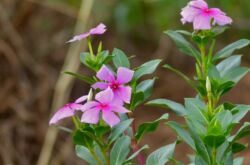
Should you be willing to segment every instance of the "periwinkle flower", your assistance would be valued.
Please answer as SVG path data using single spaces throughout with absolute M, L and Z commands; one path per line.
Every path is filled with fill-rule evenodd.
M 76 111 L 81 110 L 83 105 L 79 103 L 86 101 L 88 96 L 86 95 L 85 95 L 79 98 L 74 102 L 73 103 L 69 103 L 60 108 L 53 116 L 49 122 L 50 126 L 51 124 L 55 124 L 57 123 L 61 120 L 65 118 L 71 117 L 74 116 Z
M 223 12 L 218 8 L 208 8 L 208 7 L 207 3 L 203 0 L 193 0 L 189 2 L 187 6 L 183 8 L 181 14 L 182 18 L 181 20 L 184 25 L 186 22 L 193 23 L 193 26 L 195 30 L 207 30 L 211 29 L 211 22 L 213 25 L 217 24 L 221 26 L 227 25 L 232 23 L 232 19 L 229 17 Z
M 100 35 L 104 33 L 106 33 L 104 32 L 108 29 L 106 29 L 106 25 L 105 25 L 102 23 L 100 23 L 100 24 L 96 26 L 97 27 L 91 29 L 87 32 L 79 35 L 74 36 L 73 38 L 68 41 L 68 42 L 72 42 L 79 41 L 85 38 L 86 38 L 91 35 Z
M 100 111 L 102 115 L 102 119 L 111 127 L 112 127 L 120 122 L 120 118 L 114 113 L 125 113 L 130 112 L 120 104 L 116 104 L 118 103 L 114 101 L 114 95 L 111 89 L 108 87 L 107 89 L 96 94 L 95 99 L 97 101 L 92 101 L 85 103 L 81 109 L 83 113 L 82 117 L 81 118 L 81 122 L 83 122 L 93 124 L 97 124 L 99 120 L 100 113 Z
M 131 88 L 130 86 L 126 86 L 124 85 L 131 81 L 133 77 L 134 71 L 124 67 L 119 67 L 117 71 L 117 76 L 115 77 L 113 73 L 104 65 L 103 65 L 101 69 L 98 71 L 96 76 L 101 80 L 106 81 L 104 82 L 98 82 L 92 85 L 93 88 L 96 89 L 98 88 L 103 90 L 104 89 L 111 88 L 114 94 L 114 97 L 117 102 L 121 101 L 126 103 L 130 103 L 131 95 Z

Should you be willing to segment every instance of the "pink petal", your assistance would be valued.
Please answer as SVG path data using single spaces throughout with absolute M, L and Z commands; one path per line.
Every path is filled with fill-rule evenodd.
M 84 112 L 95 107 L 99 105 L 99 103 L 95 101 L 91 101 L 89 102 L 88 102 L 83 105 L 82 105 L 80 110 L 83 112 Z
M 100 110 L 96 108 L 92 108 L 94 109 L 90 109 L 84 112 L 81 118 L 81 122 L 83 122 L 93 124 L 97 124 L 99 120 L 99 114 Z
M 117 96 L 122 100 L 127 103 L 130 103 L 131 95 L 131 91 L 132 91 L 131 87 L 127 86 L 120 86 L 118 90 L 117 91 Z
M 74 116 L 75 112 L 75 110 L 70 108 L 71 107 L 65 106 L 61 108 L 53 115 L 54 116 L 50 119 L 49 124 L 52 125 L 50 124 L 55 124 L 61 120 L 68 117 Z
M 117 105 L 113 105 L 111 109 L 113 112 L 122 113 L 126 113 L 131 112 L 129 110 L 122 106 Z
M 208 8 L 208 4 L 203 0 L 192 0 L 194 1 L 190 1 L 188 4 L 188 6 L 193 7 L 193 8 L 204 9 Z
M 121 67 L 119 67 L 117 73 L 117 81 L 121 84 L 125 84 L 131 81 L 133 77 L 134 71 L 131 70 L 127 68 Z
M 67 43 L 71 42 L 80 41 L 80 40 L 85 38 L 89 36 L 90 34 L 91 33 L 87 32 L 79 35 L 74 36 L 73 38 L 68 41 L 67 42 Z
M 97 89 L 98 88 L 103 90 L 104 89 L 108 88 L 109 84 L 104 82 L 97 82 L 91 86 L 93 87 L 91 88 Z
M 111 111 L 101 111 L 103 112 L 102 117 L 105 122 L 109 125 L 111 126 L 109 127 L 112 127 L 119 123 L 120 121 L 119 117 L 118 117 Z
M 212 16 L 214 18 L 214 22 L 221 26 L 228 25 L 226 24 L 230 24 L 232 23 L 232 19 L 229 17 L 225 15 L 226 14 L 219 9 L 217 8 L 213 8 L 209 10 L 213 11 L 211 12 L 213 13 Z
M 85 95 L 81 97 L 76 100 L 75 99 L 75 103 L 80 103 L 86 101 L 88 97 L 88 95 Z
M 88 32 L 92 35 L 99 35 L 105 33 L 106 29 L 106 26 L 102 23 L 99 24 L 99 25 L 94 28 L 93 28 Z
M 112 102 L 112 101 L 114 97 L 114 95 L 111 89 L 108 87 L 107 89 L 96 94 L 95 99 L 101 103 L 108 103 Z
M 181 21 L 184 25 L 186 22 L 193 22 L 193 21 L 196 16 L 200 14 L 200 10 L 199 9 L 188 6 L 187 6 L 183 8 L 181 12 L 181 15 L 182 17 Z
M 100 80 L 104 80 L 110 82 L 114 81 L 115 79 L 113 74 L 104 64 L 98 72 L 97 71 L 97 76 Z
M 211 24 L 210 20 L 211 22 L 211 17 L 208 15 L 198 15 L 200 16 L 196 16 L 194 20 L 193 25 L 195 30 L 207 30 L 211 29 Z

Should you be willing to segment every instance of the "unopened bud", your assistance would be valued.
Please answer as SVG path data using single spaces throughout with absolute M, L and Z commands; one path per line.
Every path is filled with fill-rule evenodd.
M 207 75 L 206 82 L 206 87 L 207 93 L 211 93 L 211 83 L 209 77 Z
M 91 101 L 93 96 L 93 92 L 92 87 L 89 91 L 87 99 L 87 102 Z

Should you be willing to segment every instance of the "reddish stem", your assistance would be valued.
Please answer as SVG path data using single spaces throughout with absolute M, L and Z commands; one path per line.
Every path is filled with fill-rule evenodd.
M 136 131 L 136 126 L 134 121 L 132 124 L 133 139 L 132 140 L 131 147 L 133 151 L 133 153 L 137 152 L 139 149 L 138 143 L 134 136 Z M 136 158 L 139 164 L 140 165 L 145 165 L 146 162 L 145 161 L 144 155 L 141 153 L 139 153 Z

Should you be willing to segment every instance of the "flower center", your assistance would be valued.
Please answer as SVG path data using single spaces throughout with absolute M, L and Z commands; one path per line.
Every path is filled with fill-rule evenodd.
M 119 88 L 119 84 L 115 82 L 111 84 L 110 87 L 112 90 L 117 90 Z
M 210 14 L 211 12 L 211 10 L 207 8 L 203 9 L 203 12 L 207 14 Z
M 99 107 L 100 105 L 100 109 L 105 110 L 109 107 L 108 106 L 107 104 L 100 104 Z

